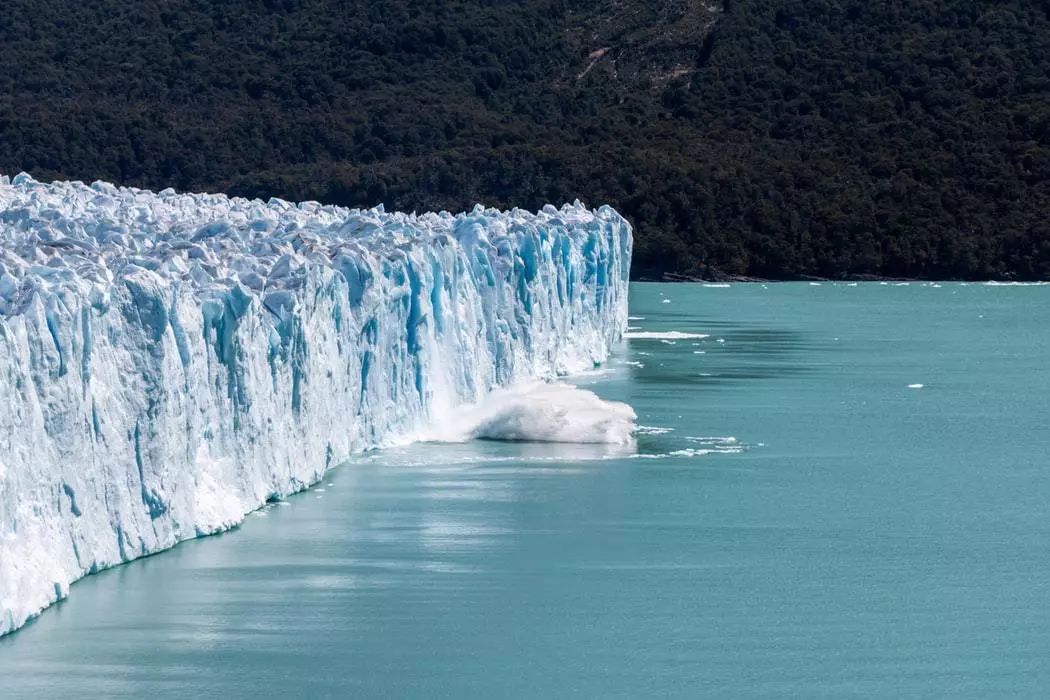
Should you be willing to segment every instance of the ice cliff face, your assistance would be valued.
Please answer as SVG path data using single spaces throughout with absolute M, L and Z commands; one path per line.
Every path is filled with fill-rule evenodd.
M 352 452 L 410 435 L 437 413 L 479 398 L 494 387 L 583 368 L 601 361 L 626 328 L 628 271 L 632 244 L 630 226 L 610 207 L 591 212 L 578 205 L 532 213 L 476 209 L 470 213 L 410 215 L 318 205 L 120 189 L 104 183 L 40 183 L 22 175 L 0 179 L 0 634 L 10 631 L 68 592 L 69 583 L 89 573 L 234 525 L 267 500 L 300 490 Z

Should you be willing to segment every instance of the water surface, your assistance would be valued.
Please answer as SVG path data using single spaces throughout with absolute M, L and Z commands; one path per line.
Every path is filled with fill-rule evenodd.
M 595 446 L 562 447 L 497 444 L 424 445 L 365 456 L 334 471 L 319 487 L 252 516 L 237 530 L 87 578 L 73 587 L 71 598 L 0 642 L 0 693 L 4 698 L 69 696 L 194 697 L 433 695 L 477 696 L 1036 695 L 1050 686 L 1050 367 L 1050 286 L 822 284 L 818 285 L 633 285 L 632 324 L 642 330 L 710 334 L 704 339 L 632 339 L 604 370 L 582 380 L 603 397 L 631 402 L 646 428 L 634 456 Z

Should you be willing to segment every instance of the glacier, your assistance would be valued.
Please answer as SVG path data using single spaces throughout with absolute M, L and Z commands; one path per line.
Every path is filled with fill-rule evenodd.
M 122 188 L 101 182 L 40 182 L 22 174 L 0 177 L 0 635 L 11 631 L 69 592 L 69 584 L 86 575 L 236 525 L 252 510 L 316 483 L 328 469 L 356 452 L 411 438 L 434 419 L 474 405 L 500 387 L 561 376 L 601 364 L 626 330 L 632 228 L 614 209 L 548 205 L 537 213 L 476 208 L 468 213 L 407 214 L 302 203 Z

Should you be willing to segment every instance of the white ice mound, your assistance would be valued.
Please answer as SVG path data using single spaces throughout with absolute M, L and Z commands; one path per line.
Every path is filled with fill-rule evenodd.
M 319 205 L 116 188 L 104 183 L 40 183 L 22 175 L 0 179 L 0 634 L 12 629 L 68 591 L 69 584 L 84 574 L 166 548 L 184 539 L 228 528 L 263 503 L 315 483 L 329 466 L 358 450 L 419 432 L 436 415 L 478 401 L 493 388 L 593 367 L 622 336 L 627 320 L 627 284 L 632 241 L 630 226 L 610 207 L 589 211 L 579 204 L 534 213 L 476 208 L 471 213 L 411 215 Z
M 494 390 L 475 405 L 467 406 L 436 422 L 422 439 L 439 442 L 462 442 L 475 439 L 529 442 L 628 445 L 633 444 L 637 417 L 633 409 L 625 403 L 603 400 L 591 391 L 565 383 L 533 381 Z

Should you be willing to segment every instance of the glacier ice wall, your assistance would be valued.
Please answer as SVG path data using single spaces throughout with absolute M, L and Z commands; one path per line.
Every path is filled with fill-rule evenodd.
M 607 206 L 593 212 L 578 204 L 533 213 L 475 208 L 471 213 L 411 215 L 271 200 L 266 203 L 216 195 L 157 193 L 99 183 L 39 183 L 24 175 L 0 178 L 0 634 L 9 632 L 68 592 L 69 584 L 88 573 L 167 548 L 182 540 L 229 528 L 267 500 L 301 490 L 350 453 L 412 434 L 440 412 L 478 399 L 493 388 L 591 367 L 604 359 L 626 327 L 628 272 L 633 238 L 628 223 Z

